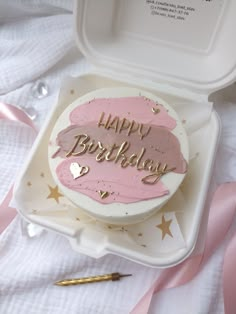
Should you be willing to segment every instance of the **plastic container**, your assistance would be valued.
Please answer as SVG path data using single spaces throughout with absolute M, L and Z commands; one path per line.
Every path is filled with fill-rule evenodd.
M 99 1 L 85 0 L 76 0 L 74 11 L 76 41 L 80 49 L 93 66 L 92 72 L 79 78 L 65 80 L 61 90 L 58 102 L 54 107 L 47 122 L 41 131 L 35 143 L 30 156 L 15 187 L 14 195 L 18 210 L 27 220 L 66 236 L 75 250 L 96 258 L 112 253 L 151 267 L 170 267 L 183 261 L 194 249 L 202 219 L 220 131 L 220 122 L 208 98 L 211 93 L 233 82 L 236 76 L 236 44 L 233 40 L 235 17 L 236 1 L 207 1 L 183 0 L 178 4 L 172 0 L 160 1 L 128 0 L 103 0 Z M 98 88 L 116 86 L 129 86 L 149 91 L 164 99 L 173 106 L 185 124 L 189 140 L 190 158 L 188 174 L 178 191 L 161 212 L 174 211 L 185 243 L 183 247 L 176 249 L 172 247 L 164 251 L 158 246 L 154 246 L 156 234 L 147 231 L 145 247 L 140 245 L 137 238 L 137 230 L 148 231 L 151 223 L 151 218 L 140 224 L 133 225 L 126 230 L 89 220 L 82 212 L 76 220 L 78 212 L 68 200 L 58 203 L 54 202 L 52 207 L 48 206 L 48 185 L 55 185 L 50 173 L 47 160 L 47 142 L 56 119 L 69 103 L 88 92 Z M 30 196 L 28 192 L 27 182 L 32 183 Z

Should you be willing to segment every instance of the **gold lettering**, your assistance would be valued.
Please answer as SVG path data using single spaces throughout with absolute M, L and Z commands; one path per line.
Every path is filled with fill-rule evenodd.
M 94 140 L 92 140 L 92 141 L 88 146 L 88 153 L 92 154 L 95 153 L 99 146 L 98 143 L 95 145 L 94 144 Z
M 78 146 L 82 148 L 82 150 L 77 152 L 72 152 L 72 154 L 70 155 L 77 156 L 78 156 L 86 153 L 88 146 L 86 145 L 87 143 L 90 139 L 91 138 L 87 135 L 86 134 L 82 135 L 85 136 L 85 139 L 80 142 Z
M 158 182 L 162 176 L 166 174 L 175 170 L 177 168 L 172 168 L 168 169 L 167 166 L 168 168 L 167 164 L 164 164 L 162 169 L 161 170 L 159 166 L 157 171 L 150 175 L 144 177 L 141 181 L 145 184 L 153 185 L 154 184 Z
M 127 130 L 127 135 L 129 136 L 133 133 L 138 132 L 139 135 L 141 140 L 148 135 L 151 129 L 151 126 L 146 126 L 146 130 L 144 124 L 140 124 L 132 120 L 132 122 L 125 118 L 121 119 L 117 116 L 116 116 L 111 120 L 112 117 L 110 113 L 107 118 L 106 120 L 105 115 L 105 114 L 106 113 L 102 112 L 99 119 L 98 123 L 98 127 L 102 126 L 106 129 L 108 130 L 110 129 L 114 129 L 117 134 L 118 131 L 119 135 L 122 131 Z
M 142 165 L 144 170 L 148 170 L 146 171 L 151 170 L 148 168 L 152 167 L 153 161 L 154 160 L 148 159 L 144 161 Z
M 109 114 L 108 119 L 105 125 L 106 130 L 107 128 L 107 127 L 109 124 L 111 118 L 111 114 Z
M 73 137 L 76 139 L 75 143 L 72 148 L 71 148 L 69 152 L 67 152 L 66 157 L 70 157 L 71 155 L 76 156 L 82 154 L 86 152 L 86 143 L 89 141 L 90 137 L 88 135 L 84 134 L 80 134 Z M 77 147 L 78 146 L 80 146 L 84 149 L 80 152 L 76 152 L 76 153 L 74 152 Z M 86 137 L 85 138 L 79 145 L 80 140 L 82 137 Z
M 140 136 L 140 138 L 141 140 L 148 135 L 151 129 L 151 126 L 149 126 L 146 132 L 147 133 L 142 133 L 143 127 L 145 125 L 141 124 L 139 129 L 138 132 Z
M 96 156 L 96 162 L 110 161 L 119 162 L 121 167 L 125 168 L 129 166 L 134 167 L 138 170 L 150 171 L 148 175 L 142 178 L 142 183 L 152 185 L 159 181 L 162 176 L 170 172 L 175 170 L 175 168 L 168 168 L 167 163 L 162 166 L 160 162 L 154 164 L 154 160 L 150 159 L 143 159 L 147 149 L 143 147 L 142 148 L 139 154 L 134 153 L 127 157 L 127 152 L 130 148 L 130 144 L 127 140 L 120 144 L 115 143 L 111 146 L 105 147 L 101 141 L 95 142 L 86 134 L 79 134 L 75 136 L 74 135 L 75 141 L 71 149 L 66 153 L 66 157 L 82 155 L 86 153 L 93 154 L 99 150 Z M 120 133 L 125 130 L 127 135 L 137 132 L 137 130 L 141 140 L 149 134 L 152 126 L 147 126 L 138 123 L 133 120 L 131 122 L 124 117 L 120 122 L 120 118 L 116 115 L 111 121 L 111 113 L 105 120 L 105 114 L 103 111 L 98 122 L 98 127 L 103 126 L 106 130 L 113 129 Z
M 136 164 L 137 170 L 143 170 L 142 166 L 140 169 L 139 166 L 140 164 L 143 156 L 144 156 L 146 149 L 144 148 L 142 148 L 141 152 L 136 161 Z
M 154 167 L 154 165 L 150 165 L 148 169 L 150 172 L 155 172 L 159 171 L 159 169 L 161 165 L 162 164 L 158 162 Z
M 115 163 L 117 163 L 118 162 L 121 157 L 123 161 L 125 158 L 127 161 L 127 157 L 123 154 L 129 149 L 130 145 L 126 140 L 125 142 L 124 142 L 121 144 L 119 149 L 115 158 Z
M 133 160 L 138 157 L 137 156 L 136 154 L 132 154 L 129 158 L 124 161 L 122 161 L 123 163 L 122 162 L 122 167 L 125 168 L 128 166 L 135 166 L 135 162 L 133 165 Z
M 130 125 L 130 121 L 125 118 L 124 117 L 121 121 L 121 124 L 119 129 L 119 133 L 120 133 L 124 130 L 127 130 L 128 129 Z
M 96 157 L 96 161 L 100 162 L 104 161 L 105 157 L 104 154 L 107 150 L 108 149 L 102 146 L 104 145 L 100 142 L 99 141 L 100 144 L 101 152 L 99 152 L 99 153 Z
M 98 122 L 98 127 L 103 126 L 106 124 L 102 123 L 105 113 L 103 112 L 102 111 L 100 118 Z
M 136 162 L 137 161 L 134 161 L 136 157 L 137 159 L 137 155 L 136 154 L 132 154 L 129 159 L 129 165 L 131 166 L 135 166 Z
M 124 156 L 121 162 L 121 167 L 124 168 L 128 167 L 129 165 L 128 161 L 127 163 L 127 158 L 124 154 Z
M 117 148 L 121 147 L 115 144 L 113 144 L 109 151 L 107 153 L 105 157 L 106 160 L 108 161 L 112 161 L 114 160 L 116 156 L 111 157 L 112 153 L 113 155 L 114 150 L 119 149 Z
M 109 124 L 111 118 L 111 114 L 109 114 L 107 121 L 104 121 L 103 123 L 103 121 L 105 114 L 103 111 L 102 113 L 99 120 L 98 125 L 98 127 L 103 126 L 107 129 L 107 127 Z
M 117 132 L 119 124 L 119 117 L 115 116 L 117 117 L 114 117 L 113 119 L 107 127 L 108 131 L 110 129 L 114 129 L 115 131 L 116 132 Z
M 128 130 L 128 137 L 131 133 L 135 133 L 139 128 L 139 123 L 137 123 L 133 120 L 131 123 L 131 124 Z

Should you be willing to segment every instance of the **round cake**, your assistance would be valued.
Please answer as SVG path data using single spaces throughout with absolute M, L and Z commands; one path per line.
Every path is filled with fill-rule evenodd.
M 186 175 L 188 164 L 188 140 L 184 129 L 175 111 L 162 99 L 145 91 L 132 88 L 105 88 L 96 90 L 81 97 L 67 107 L 57 120 L 52 132 L 48 152 L 49 164 L 53 177 L 63 194 L 78 207 L 94 218 L 110 224 L 130 224 L 137 223 L 151 216 L 165 204 L 174 194 Z

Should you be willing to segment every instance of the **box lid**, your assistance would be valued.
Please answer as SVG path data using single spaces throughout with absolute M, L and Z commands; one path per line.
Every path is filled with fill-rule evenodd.
M 205 94 L 210 93 L 232 83 L 236 76 L 236 41 L 234 40 L 236 0 L 167 0 L 163 1 L 153 0 L 101 0 L 97 1 L 91 0 L 75 0 L 76 39 L 80 50 L 93 65 L 110 73 L 122 73 L 128 76 L 147 79 L 158 83 L 163 82 L 179 87 L 185 88 Z

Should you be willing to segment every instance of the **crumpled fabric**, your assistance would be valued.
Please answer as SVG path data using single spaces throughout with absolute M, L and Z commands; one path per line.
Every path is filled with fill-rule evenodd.
M 39 237 L 29 238 L 22 234 L 21 219 L 18 215 L 0 236 L 0 313 L 12 314 L 34 313 L 39 314 L 74 313 L 129 313 L 138 301 L 159 275 L 161 270 L 145 267 L 119 257 L 110 255 L 96 260 L 73 251 L 65 238 L 52 232 L 44 232 Z M 5 2 L 0 4 L 0 101 L 18 106 L 25 110 L 34 109 L 37 115 L 35 122 L 38 128 L 42 126 L 50 109 L 56 101 L 60 85 L 65 75 L 78 76 L 89 71 L 90 66 L 80 53 L 75 45 L 73 33 L 72 1 L 60 0 L 29 1 L 13 0 L 9 3 Z M 189 283 L 180 287 L 160 292 L 153 297 L 149 313 L 161 314 L 168 313 L 181 314 L 185 313 L 224 314 L 222 288 L 222 264 L 225 245 L 230 237 L 230 233 L 223 243 L 215 252 L 201 272 Z M 0 176 L 1 180 L 0 191 L 0 199 L 3 199 L 22 166 L 34 140 L 34 134 L 25 126 L 11 122 L 0 121 Z M 236 125 L 236 97 L 230 89 L 230 96 L 224 91 L 216 102 L 215 107 L 222 121 L 222 134 L 213 175 L 212 186 L 225 182 L 236 180 Z M 133 273 L 132 277 L 125 278 L 121 281 L 70 287 L 65 288 L 54 286 L 52 282 L 68 277 L 77 277 L 109 273 L 117 270 L 123 273 Z M 37 81 L 43 81 L 48 85 L 49 95 L 42 99 L 35 99 L 32 94 L 32 88 Z M 236 232 L 236 224 L 234 222 L 231 233 Z

